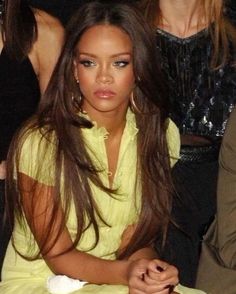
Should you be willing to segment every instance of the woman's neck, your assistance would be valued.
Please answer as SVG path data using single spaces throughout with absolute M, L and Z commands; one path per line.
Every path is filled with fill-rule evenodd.
M 126 114 L 122 116 L 120 115 L 119 115 L 111 117 L 109 115 L 107 116 L 103 116 L 103 118 L 101 122 L 99 123 L 98 121 L 98 126 L 99 124 L 102 126 L 108 131 L 110 140 L 116 137 L 116 136 L 121 137 L 126 124 Z
M 124 127 L 125 129 L 126 119 L 127 107 L 124 107 L 124 109 L 119 109 L 114 111 L 108 112 L 104 112 L 94 111 L 94 109 L 88 108 L 84 109 L 88 114 L 91 120 L 96 122 L 98 127 L 104 127 L 107 131 L 109 133 L 109 137 L 113 137 L 117 135 L 118 134 L 123 133 Z
M 161 13 L 160 18 L 158 21 L 158 27 L 172 34 L 182 38 L 188 37 L 195 34 L 199 31 L 206 27 L 206 19 L 203 17 L 201 1 L 197 0 L 160 0 L 159 4 Z
M 98 127 L 104 127 L 108 131 L 108 135 L 106 138 L 105 142 L 107 158 L 108 166 L 108 175 L 109 185 L 111 189 L 113 185 L 114 176 L 116 172 L 119 155 L 120 146 L 123 133 L 124 129 L 125 129 L 126 121 L 127 107 L 123 107 L 123 108 L 108 112 L 100 112 L 93 109 L 89 108 L 85 108 L 91 120 L 96 122 Z

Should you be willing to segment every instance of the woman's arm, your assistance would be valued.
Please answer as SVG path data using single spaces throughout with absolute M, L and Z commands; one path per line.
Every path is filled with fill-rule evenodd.
M 226 131 L 224 135 L 220 153 L 219 162 L 219 173 L 218 177 L 217 198 L 217 229 L 218 237 L 219 253 L 221 258 L 227 267 L 232 268 L 236 268 L 236 110 L 234 110 L 231 115 L 227 125 Z
M 173 266 L 161 260 L 157 259 L 157 254 L 154 249 L 150 245 L 150 247 L 143 248 L 133 253 L 128 259 L 134 261 L 133 265 L 131 265 L 129 272 L 129 288 L 130 294 L 134 294 L 139 293 L 139 294 L 154 293 L 170 293 L 168 287 L 170 285 L 177 285 L 179 281 L 178 276 L 178 270 Z M 122 253 L 122 249 L 126 247 L 130 241 L 133 235 L 136 228 L 136 224 L 134 224 L 127 227 L 122 236 L 121 244 L 119 249 Z
M 38 183 L 28 176 L 22 173 L 18 174 L 18 180 L 20 184 L 22 203 L 27 221 L 40 249 L 46 239 L 44 238 L 49 226 L 51 230 L 49 235 L 47 235 L 46 246 L 44 252 L 42 252 L 44 259 L 52 271 L 56 274 L 61 274 L 76 279 L 84 280 L 96 284 L 128 284 L 128 274 L 129 268 L 132 262 L 127 260 L 119 261 L 111 261 L 102 259 L 80 251 L 76 249 L 73 249 L 63 254 L 59 255 L 59 254 L 72 246 L 72 241 L 69 233 L 67 227 L 64 227 L 55 243 L 55 237 L 58 233 L 61 221 L 63 220 L 63 212 L 61 208 L 56 216 L 56 220 L 54 223 L 50 222 L 53 211 L 54 188 L 52 186 L 48 186 Z M 32 186 L 34 192 L 32 193 Z M 51 250 L 45 250 L 49 248 Z M 51 246 L 54 242 L 55 244 Z
M 59 21 L 54 17 L 41 10 L 35 9 L 34 8 L 34 12 L 37 24 L 38 32 L 38 37 L 29 55 L 31 61 L 35 71 L 38 77 L 41 93 L 44 92 L 50 79 L 52 73 L 61 51 L 62 46 L 64 42 L 64 29 Z
M 152 283 L 148 283 L 142 278 L 151 270 L 155 270 L 158 265 L 161 267 L 168 265 L 158 260 L 151 260 L 155 254 L 151 248 L 145 248 L 136 252 L 127 260 L 118 260 L 112 261 L 99 258 L 87 253 L 74 249 L 67 251 L 72 245 L 72 240 L 69 232 L 65 225 L 60 232 L 60 225 L 63 220 L 63 210 L 59 209 L 58 213 L 54 217 L 55 221 L 51 222 L 54 211 L 55 195 L 54 187 L 45 185 L 38 182 L 23 173 L 18 173 L 18 181 L 21 194 L 21 202 L 23 206 L 25 217 L 30 228 L 38 245 L 42 249 L 42 255 L 45 261 L 53 272 L 58 275 L 65 275 L 72 278 L 82 280 L 96 284 L 119 284 L 128 285 L 131 291 L 143 291 L 143 293 L 153 293 L 148 291 L 155 288 L 156 293 L 168 285 L 169 281 L 173 281 L 173 273 L 169 269 L 169 264 L 166 268 L 166 272 L 154 277 L 153 282 L 153 274 L 150 279 Z M 130 234 L 132 229 L 126 231 Z M 45 244 L 45 235 L 46 237 L 46 247 Z
M 133 253 L 128 259 L 128 260 L 132 260 L 145 259 L 152 259 L 157 258 L 157 255 L 154 249 L 150 246 L 150 247 L 141 248 L 141 249 Z M 118 250 L 118 254 L 123 251 L 123 249 L 127 246 L 131 239 L 135 231 L 136 227 L 136 226 L 134 223 L 133 225 L 129 225 L 123 233 L 122 235 L 121 242 L 120 246 Z

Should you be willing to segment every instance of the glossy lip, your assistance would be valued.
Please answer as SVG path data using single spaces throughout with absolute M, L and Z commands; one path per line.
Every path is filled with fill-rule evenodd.
M 96 96 L 100 98 L 108 98 L 112 97 L 116 95 L 116 93 L 110 90 L 106 89 L 99 89 L 95 91 L 94 94 Z

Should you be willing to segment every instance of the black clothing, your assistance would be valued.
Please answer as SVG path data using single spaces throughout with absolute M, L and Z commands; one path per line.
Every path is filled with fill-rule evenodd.
M 3 262 L 8 244 L 11 234 L 11 230 L 9 224 L 5 223 L 3 226 L 4 211 L 5 201 L 5 182 L 4 180 L 0 180 L 0 281 L 1 279 L 1 271 Z
M 209 30 L 205 29 L 192 36 L 183 39 L 172 35 L 160 29 L 156 31 L 157 47 L 160 57 L 162 70 L 168 86 L 170 105 L 170 116 L 179 128 L 181 134 L 200 136 L 207 138 L 214 148 L 209 148 L 209 153 L 202 154 L 202 146 L 193 146 L 189 145 L 181 147 L 180 159 L 172 170 L 176 191 L 173 204 L 172 217 L 179 227 L 171 226 L 168 233 L 166 246 L 162 252 L 161 257 L 176 266 L 179 270 L 181 283 L 190 287 L 194 287 L 202 238 L 213 218 L 216 210 L 216 188 L 218 169 L 218 154 L 221 140 L 224 133 L 228 117 L 236 102 L 236 68 L 232 66 L 232 61 L 236 59 L 236 52 L 230 47 L 231 56 L 226 65 L 216 70 L 212 70 L 210 66 L 213 46 Z M 156 247 L 159 252 L 161 247 L 156 243 Z
M 197 271 L 202 237 L 206 231 L 209 225 L 213 220 L 216 208 L 216 203 L 215 199 L 218 170 L 218 162 L 217 160 L 206 162 L 187 162 L 179 160 L 174 167 L 172 171 L 173 179 L 175 183 L 175 187 L 178 192 L 174 197 L 172 212 L 173 220 L 178 224 L 179 228 L 177 228 L 173 225 L 171 225 L 168 233 L 166 246 L 160 254 L 163 259 L 176 266 L 179 271 L 179 276 L 181 284 L 191 287 L 194 287 Z M 161 247 L 157 244 L 158 248 Z
M 0 57 L 0 162 L 6 159 L 10 143 L 14 134 L 24 121 L 30 117 L 36 110 L 40 97 L 40 93 L 38 80 L 31 63 L 29 59 L 27 58 L 20 62 L 10 59 L 3 47 Z M 2 264 L 11 233 L 7 223 L 5 227 L 2 226 L 3 222 L 4 205 L 5 197 L 4 181 L 0 179 L 0 269 L 1 271 Z
M 12 138 L 17 128 L 36 111 L 40 96 L 38 80 L 31 63 L 29 59 L 27 58 L 20 62 L 11 59 L 6 53 L 4 49 L 3 49 L 0 56 L 0 161 L 5 160 L 6 158 L 8 149 Z
M 236 58 L 236 53 L 231 57 L 231 61 L 224 66 L 216 70 L 210 69 L 210 64 L 213 47 L 210 35 L 209 30 L 205 29 L 192 36 L 182 39 L 172 35 L 158 28 L 157 33 L 157 46 L 158 50 L 161 55 L 161 65 L 168 84 L 170 103 L 170 115 L 179 128 L 181 134 L 191 134 L 204 136 L 212 140 L 216 140 L 224 134 L 226 124 L 229 114 L 232 110 L 236 102 L 236 70 L 232 65 L 232 60 Z

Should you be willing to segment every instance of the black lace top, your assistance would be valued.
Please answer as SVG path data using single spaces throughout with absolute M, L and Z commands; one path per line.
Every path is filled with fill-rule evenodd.
M 18 62 L 9 58 L 4 49 L 3 49 L 0 56 L 0 161 L 6 159 L 8 149 L 12 138 L 18 127 L 36 111 L 40 96 L 39 86 L 37 77 L 28 58 L 24 59 L 22 62 Z
M 161 65 L 165 75 L 169 89 L 169 95 L 171 106 L 170 115 L 179 128 L 182 134 L 192 134 L 204 136 L 214 140 L 221 137 L 223 135 L 228 117 L 233 108 L 236 103 L 236 69 L 230 62 L 222 68 L 214 71 L 209 68 L 212 50 L 212 43 L 208 29 L 203 30 L 192 36 L 182 39 L 172 35 L 160 29 L 157 29 L 157 46 L 158 50 L 161 55 Z M 236 52 L 232 53 L 232 61 L 236 56 Z

